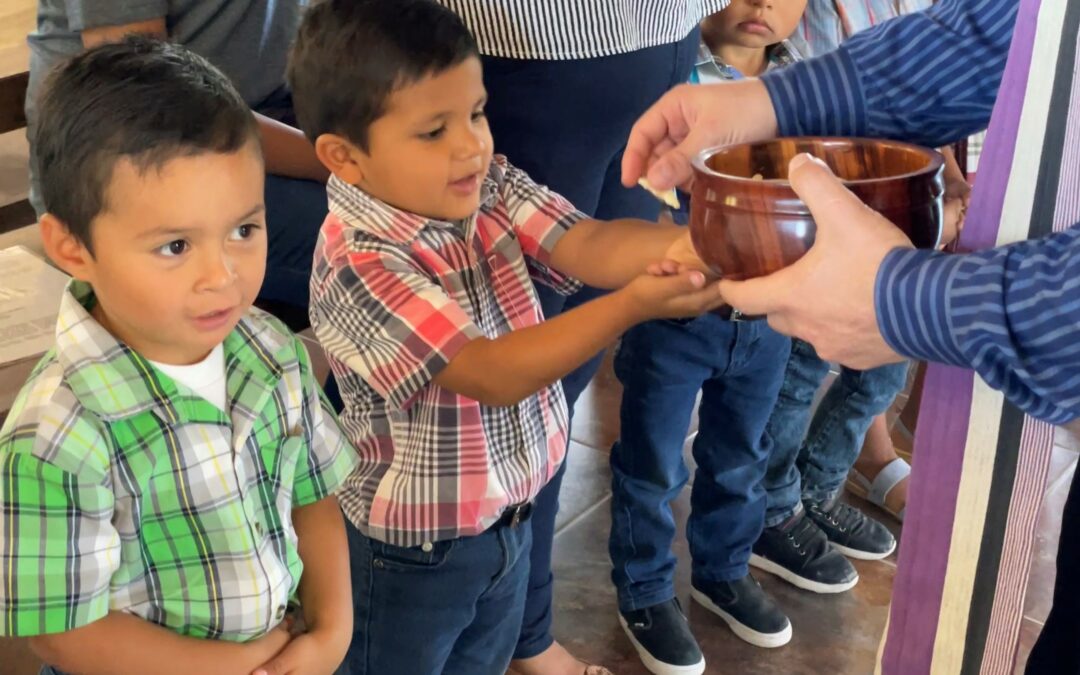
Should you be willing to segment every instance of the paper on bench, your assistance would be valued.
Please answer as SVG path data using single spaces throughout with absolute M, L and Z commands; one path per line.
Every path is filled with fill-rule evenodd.
M 0 250 L 0 366 L 39 356 L 52 347 L 55 339 L 55 326 L 62 294 L 70 277 L 51 266 L 24 247 L 16 246 Z

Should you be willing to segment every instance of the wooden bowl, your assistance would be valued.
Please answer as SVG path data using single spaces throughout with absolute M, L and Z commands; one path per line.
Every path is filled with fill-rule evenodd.
M 809 209 L 787 182 L 788 163 L 797 154 L 808 153 L 824 161 L 854 194 L 901 229 L 918 248 L 936 248 L 940 237 L 944 188 L 942 155 L 936 151 L 909 144 L 887 140 L 840 138 L 785 138 L 769 141 L 708 149 L 695 158 L 690 213 L 690 233 L 697 252 L 715 273 L 731 279 L 745 279 L 768 275 L 799 260 L 813 244 L 816 228 Z

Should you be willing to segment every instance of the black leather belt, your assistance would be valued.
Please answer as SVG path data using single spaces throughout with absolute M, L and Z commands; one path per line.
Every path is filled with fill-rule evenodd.
M 724 305 L 716 309 L 712 310 L 714 314 L 718 315 L 722 320 L 737 321 L 741 321 L 749 317 L 745 317 L 740 311 L 729 305 Z
M 528 521 L 532 515 L 533 505 L 530 501 L 526 503 L 508 506 L 502 513 L 500 517 L 492 526 L 493 528 L 498 527 L 507 527 L 514 528 Z

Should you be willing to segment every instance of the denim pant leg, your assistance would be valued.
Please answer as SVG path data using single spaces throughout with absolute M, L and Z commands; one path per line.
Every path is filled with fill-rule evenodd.
M 791 341 L 768 327 L 764 320 L 735 323 L 736 338 L 728 359 L 728 367 L 716 377 L 704 383 L 699 411 L 699 430 L 693 445 L 693 454 L 697 464 L 691 496 L 691 512 L 687 526 L 687 537 L 692 558 L 692 578 L 710 582 L 728 581 L 745 577 L 753 543 L 759 538 L 764 522 L 768 498 L 762 485 L 772 443 L 765 430 L 783 380 Z
M 776 526 L 791 517 L 801 507 L 802 481 L 797 464 L 809 424 L 815 394 L 828 373 L 829 364 L 819 358 L 810 343 L 795 339 L 792 344 L 776 404 L 766 425 L 766 435 L 770 438 L 771 450 L 763 485 L 767 493 L 768 503 L 765 527 Z
M 620 610 L 629 611 L 663 602 L 674 596 L 674 575 L 676 559 L 671 549 L 677 527 L 670 504 L 688 482 L 689 474 L 683 456 L 683 448 L 695 401 L 704 382 L 724 370 L 735 338 L 736 325 L 710 314 L 685 324 L 668 321 L 654 321 L 636 326 L 624 335 L 615 357 L 615 373 L 624 387 L 620 410 L 621 436 L 610 452 L 613 477 L 612 517 L 609 550 L 613 565 L 612 579 L 617 590 Z
M 645 110 L 669 88 L 687 79 L 697 53 L 698 31 L 694 30 L 681 42 L 606 57 L 571 61 L 544 61 L 484 57 L 485 83 L 492 98 L 487 110 L 496 149 L 535 180 L 560 193 L 584 213 L 603 219 L 634 217 L 655 220 L 659 213 L 659 203 L 644 190 L 623 188 L 620 176 L 622 153 L 630 127 Z M 552 589 L 551 550 L 562 472 L 536 498 L 532 518 L 534 537 L 529 593 L 521 639 L 515 658 L 528 658 L 542 653 L 554 642 L 550 634 Z M 545 317 L 551 318 L 601 295 L 602 291 L 588 287 L 568 299 L 537 283 L 536 288 Z M 571 415 L 575 403 L 602 363 L 602 354 L 598 354 L 562 380 Z M 547 105 L 554 93 L 565 93 L 562 105 L 553 113 Z M 600 119 L 593 113 L 598 105 L 605 105 L 611 113 Z
M 379 675 L 397 673 L 416 675 L 504 675 L 517 640 L 526 593 L 531 530 L 527 527 L 495 527 L 477 536 L 434 542 L 427 552 L 421 547 L 401 548 L 368 538 L 347 522 L 354 611 L 354 634 L 340 673 L 355 675 Z
M 908 362 L 891 364 L 864 371 L 843 368 L 839 377 L 830 387 L 815 413 L 797 463 L 802 480 L 802 499 L 810 501 L 826 501 L 838 493 L 861 450 L 865 436 L 873 419 L 886 411 L 906 384 Z

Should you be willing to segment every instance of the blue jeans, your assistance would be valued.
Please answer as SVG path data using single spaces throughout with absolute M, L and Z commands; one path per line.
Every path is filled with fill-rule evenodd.
M 811 421 L 811 411 L 815 395 L 829 371 L 829 364 L 818 357 L 812 346 L 800 340 L 794 340 L 777 403 L 767 426 L 767 435 L 771 437 L 773 448 L 764 482 L 768 497 L 767 527 L 779 525 L 799 511 L 803 500 L 819 502 L 829 500 L 839 492 L 860 451 L 867 431 L 873 419 L 887 410 L 906 383 L 908 363 L 892 364 L 864 371 L 843 368 L 840 375 L 828 390 Z
M 580 60 L 527 60 L 484 57 L 484 81 L 490 97 L 486 110 L 497 151 L 536 180 L 564 196 L 582 212 L 603 219 L 631 217 L 655 220 L 659 213 L 659 202 L 644 190 L 623 188 L 620 178 L 622 153 L 631 128 L 639 116 L 667 90 L 687 79 L 697 53 L 698 33 L 696 29 L 682 41 L 623 54 Z M 551 552 L 563 470 L 536 496 L 532 518 L 533 544 L 528 598 L 516 658 L 528 658 L 544 652 L 554 642 L 550 634 L 552 593 Z M 589 287 L 568 299 L 539 284 L 537 290 L 545 316 L 550 318 L 603 294 Z M 562 380 L 570 410 L 601 364 L 601 353 Z
M 671 549 L 677 528 L 670 506 L 690 477 L 683 456 L 683 445 L 696 398 L 700 391 L 699 431 L 692 445 L 697 466 L 691 496 L 691 511 L 687 527 L 694 579 L 725 582 L 745 576 L 752 546 L 762 530 L 767 500 L 761 484 L 771 446 L 763 431 L 781 384 L 791 340 L 771 330 L 764 321 L 730 322 L 708 313 L 688 323 L 656 321 L 637 326 L 625 334 L 615 358 L 615 371 L 624 388 L 620 414 L 622 435 L 610 454 L 613 474 L 612 525 L 609 546 L 620 609 L 629 612 L 674 598 L 675 557 Z
M 525 601 L 532 531 L 526 524 L 517 527 L 495 526 L 480 535 L 436 542 L 425 552 L 422 547 L 403 548 L 368 538 L 347 522 L 354 611 L 354 636 L 339 675 L 396 675 L 504 675 L 518 638 Z

